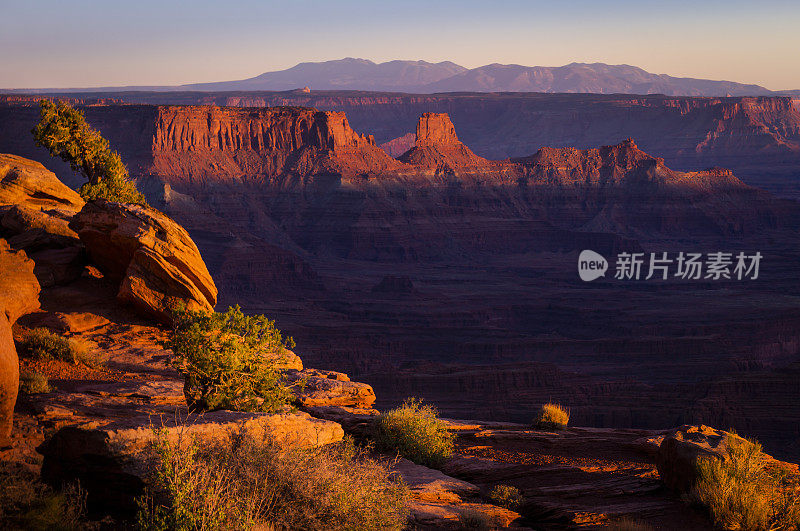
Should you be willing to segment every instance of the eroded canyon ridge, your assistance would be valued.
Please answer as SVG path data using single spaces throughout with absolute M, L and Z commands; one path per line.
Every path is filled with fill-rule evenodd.
M 234 303 L 276 317 L 279 327 L 296 338 L 304 359 L 317 366 L 345 371 L 374 386 L 381 407 L 415 394 L 433 401 L 450 417 L 527 421 L 541 402 L 550 399 L 569 405 L 576 425 L 664 428 L 688 422 L 735 428 L 760 439 L 778 456 L 789 457 L 800 451 L 800 298 L 800 210 L 796 202 L 751 186 L 760 185 L 787 196 L 797 195 L 791 179 L 800 160 L 800 117 L 789 98 L 684 98 L 578 95 L 438 96 L 303 94 L 133 94 L 112 96 L 139 104 L 103 101 L 83 106 L 87 119 L 119 150 L 149 201 L 185 226 L 200 249 L 220 290 L 220 304 Z M 763 257 L 758 280 L 614 280 L 613 274 L 588 284 L 577 277 L 577 255 L 588 248 L 610 257 L 620 252 L 761 252 Z M 14 95 L 0 104 L 0 150 L 39 160 L 68 182 L 68 171 L 33 145 L 29 132 L 39 115 L 34 99 Z M 213 103 L 221 106 L 148 105 L 142 103 Z M 537 107 L 549 96 L 550 119 Z M 724 163 L 734 169 L 697 169 Z

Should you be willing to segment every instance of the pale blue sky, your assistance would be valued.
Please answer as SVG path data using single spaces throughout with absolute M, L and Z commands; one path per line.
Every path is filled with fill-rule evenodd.
M 230 0 L 224 2 L 153 0 L 0 0 L 0 88 L 132 85 L 162 85 L 240 79 L 291 66 L 299 62 L 358 57 L 379 61 L 398 59 L 450 60 L 470 68 L 494 62 L 555 67 L 575 61 L 635 65 L 655 73 L 756 83 L 774 90 L 800 88 L 800 0 L 773 0 L 746 2 L 737 0 L 651 1 L 530 1 L 414 0 L 390 1 Z

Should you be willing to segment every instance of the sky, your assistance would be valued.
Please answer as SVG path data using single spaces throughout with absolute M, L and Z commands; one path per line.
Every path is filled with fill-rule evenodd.
M 535 66 L 559 66 L 573 62 L 598 62 L 635 65 L 652 73 L 753 83 L 775 90 L 800 88 L 800 0 L 723 1 L 713 0 L 614 1 L 418 0 L 389 1 L 235 0 L 218 1 L 128 0 L 0 0 L 0 88 L 23 88 L 164 85 L 245 79 L 267 71 L 284 69 L 301 62 L 357 57 L 379 62 L 396 59 L 449 60 L 469 68 L 495 63 Z

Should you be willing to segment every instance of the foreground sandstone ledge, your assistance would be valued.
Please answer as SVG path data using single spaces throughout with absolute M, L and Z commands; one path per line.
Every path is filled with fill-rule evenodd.
M 142 494 L 146 481 L 146 463 L 143 453 L 154 440 L 157 429 L 173 444 L 184 444 L 191 440 L 223 440 L 231 434 L 243 430 L 258 440 L 267 437 L 290 447 L 314 447 L 340 441 L 344 434 L 340 425 L 330 421 L 314 418 L 306 413 L 286 409 L 283 413 L 273 414 L 245 413 L 227 411 L 219 411 L 182 417 L 178 410 L 172 418 L 165 415 L 151 417 L 149 426 L 141 419 L 120 420 L 100 427 L 83 426 L 62 428 L 40 446 L 39 451 L 43 454 L 42 477 L 44 481 L 56 485 L 78 480 L 88 495 L 87 503 L 92 510 L 128 513 L 136 510 L 135 498 Z

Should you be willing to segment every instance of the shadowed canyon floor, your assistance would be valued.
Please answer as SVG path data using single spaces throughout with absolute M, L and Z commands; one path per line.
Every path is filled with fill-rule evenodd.
M 759 287 L 724 286 L 701 289 L 666 283 L 648 288 L 620 287 L 618 282 L 576 286 L 573 269 L 577 256 L 521 256 L 519 269 L 508 271 L 509 264 L 484 265 L 479 269 L 448 267 L 367 268 L 364 264 L 344 263 L 339 270 L 318 269 L 330 291 L 299 304 L 284 299 L 271 305 L 257 304 L 252 309 L 280 315 L 279 323 L 310 345 L 304 357 L 326 367 L 339 367 L 376 387 L 379 408 L 393 405 L 412 395 L 426 397 L 450 416 L 469 416 L 527 422 L 540 403 L 553 399 L 570 405 L 577 424 L 600 426 L 662 428 L 694 421 L 736 427 L 743 432 L 756 433 L 774 451 L 788 458 L 798 451 L 797 371 L 794 332 L 798 318 L 796 289 L 790 281 L 774 286 L 767 281 Z M 414 284 L 414 293 L 377 293 L 371 290 L 386 274 L 406 273 Z

